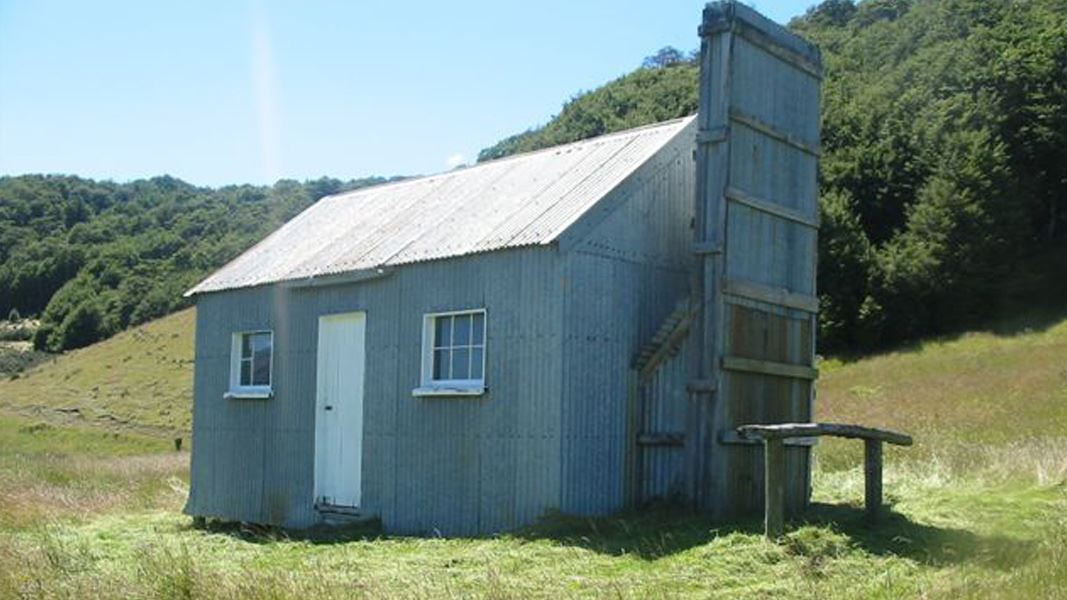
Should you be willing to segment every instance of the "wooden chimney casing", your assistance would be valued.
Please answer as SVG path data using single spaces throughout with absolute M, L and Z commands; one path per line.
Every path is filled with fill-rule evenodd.
M 695 351 L 691 353 L 691 391 L 686 438 L 686 462 L 691 497 L 696 507 L 723 517 L 755 513 L 762 507 L 763 467 L 759 447 L 730 434 L 741 424 L 811 421 L 814 395 L 814 348 L 817 305 L 815 284 L 818 217 L 817 200 L 821 58 L 817 48 L 743 5 L 732 1 L 711 3 L 705 8 L 701 37 L 694 250 L 698 257 L 693 275 Z M 805 505 L 810 495 L 810 446 L 794 445 L 786 448 L 787 504 L 792 511 Z

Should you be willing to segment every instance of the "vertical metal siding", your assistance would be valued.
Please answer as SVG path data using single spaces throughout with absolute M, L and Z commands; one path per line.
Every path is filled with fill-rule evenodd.
M 404 533 L 472 534 L 517 527 L 559 507 L 561 274 L 560 256 L 554 247 L 510 251 L 408 266 L 386 277 L 353 284 L 309 289 L 253 288 L 200 296 L 198 310 L 192 489 L 187 510 L 192 514 L 297 527 L 312 525 L 319 519 L 313 508 L 314 408 L 318 318 L 323 315 L 362 310 L 367 312 L 363 485 L 364 511 L 381 516 L 387 530 Z M 487 308 L 487 394 L 477 398 L 413 398 L 410 391 L 419 385 L 423 315 L 428 312 L 471 307 Z M 275 332 L 272 400 L 223 400 L 229 382 L 230 338 L 235 330 L 270 328 Z
M 642 416 L 642 430 L 650 432 L 684 432 L 688 397 L 686 386 L 692 341 L 688 336 L 679 348 L 678 353 L 661 364 L 641 388 Z M 640 500 L 647 501 L 658 499 L 674 500 L 684 496 L 686 475 L 683 448 L 679 446 L 650 446 L 643 449 L 640 456 L 642 477 L 639 486 Z
M 687 291 L 693 176 L 692 154 L 694 129 L 689 128 L 603 201 L 601 210 L 592 213 L 572 228 L 574 238 L 563 242 L 571 248 L 566 257 L 563 381 L 562 510 L 581 515 L 602 515 L 621 509 L 627 501 L 628 456 L 634 452 L 631 412 L 631 364 L 638 350 L 652 335 Z M 649 455 L 652 480 L 670 480 L 672 465 L 654 454 Z M 684 378 L 684 368 L 662 374 L 664 389 L 677 385 L 675 378 Z

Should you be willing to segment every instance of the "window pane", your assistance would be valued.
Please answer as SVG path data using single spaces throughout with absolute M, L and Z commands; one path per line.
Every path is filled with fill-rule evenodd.
M 459 315 L 454 317 L 455 321 L 453 346 L 464 346 L 470 344 L 471 322 L 471 314 Z
M 251 385 L 251 360 L 242 359 L 240 363 L 240 370 L 239 385 L 244 386 Z
M 452 379 L 463 380 L 470 378 L 470 351 L 466 348 L 458 348 L 452 351 Z
M 252 353 L 258 357 L 261 353 L 266 352 L 269 356 L 271 344 L 271 334 L 266 332 L 260 333 L 250 334 L 251 339 Z
M 270 385 L 270 358 L 268 352 L 265 357 L 257 355 L 253 362 L 252 385 L 262 386 L 266 386 Z
M 451 334 L 451 317 L 446 316 L 444 317 L 438 317 L 434 318 L 435 328 L 434 347 L 438 348 L 450 346 Z
M 484 345 L 485 341 L 485 330 L 484 326 L 485 322 L 485 313 L 477 313 L 473 315 L 473 327 L 472 344 L 477 345 Z
M 433 374 L 432 378 L 435 380 L 442 380 L 449 379 L 449 350 L 435 350 L 433 357 Z
M 470 378 L 473 379 L 480 380 L 484 378 L 483 371 L 483 348 L 473 348 L 471 351 L 471 373 Z
M 262 333 L 242 334 L 242 355 L 240 385 L 261 385 L 265 386 L 270 384 L 271 338 L 270 333 Z

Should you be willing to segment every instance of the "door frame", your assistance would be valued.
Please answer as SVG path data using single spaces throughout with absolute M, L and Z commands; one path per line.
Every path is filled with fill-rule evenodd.
M 367 311 L 357 310 L 338 313 L 323 314 L 318 317 L 318 324 L 315 359 L 315 386 L 314 405 L 315 415 L 313 459 L 313 502 L 315 507 L 333 507 L 355 509 L 361 505 L 363 488 L 362 465 L 365 437 L 364 433 L 366 374 L 366 337 Z M 358 453 L 354 459 L 360 462 L 356 466 L 355 494 L 356 500 L 355 505 L 323 503 L 325 477 L 323 461 L 324 416 L 327 412 L 324 403 L 323 388 L 324 364 L 322 360 L 324 356 L 323 337 L 324 325 L 331 320 L 355 316 L 358 320 L 358 333 L 356 342 L 361 358 L 358 387 L 355 396 L 359 405 Z M 351 473 L 351 469 L 345 469 L 340 463 L 341 457 L 338 457 L 338 463 L 334 465 L 333 477 L 343 477 L 346 472 Z M 344 423 L 339 423 L 339 428 L 343 429 Z

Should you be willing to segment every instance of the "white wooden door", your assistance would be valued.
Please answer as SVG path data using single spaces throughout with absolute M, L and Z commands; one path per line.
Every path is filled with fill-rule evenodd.
M 365 312 L 355 312 L 319 317 L 317 362 L 316 410 L 315 503 L 335 506 L 356 507 L 360 506 L 363 429 L 363 406 L 365 359 Z

